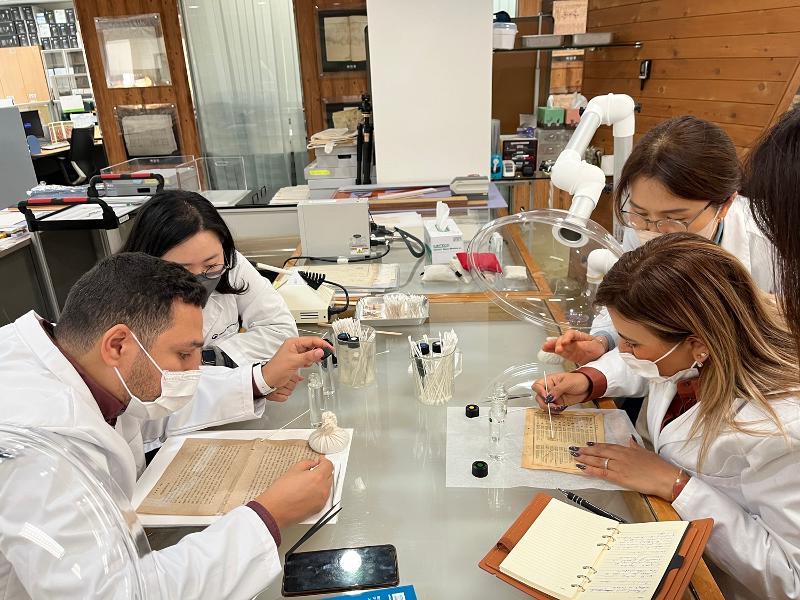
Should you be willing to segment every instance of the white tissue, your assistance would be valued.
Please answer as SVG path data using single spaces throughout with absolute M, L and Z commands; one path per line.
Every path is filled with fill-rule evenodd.
M 447 222 L 449 218 L 450 208 L 446 203 L 439 201 L 436 205 L 436 212 L 435 225 L 437 230 L 441 232 L 447 231 Z
M 508 265 L 503 268 L 503 274 L 506 280 L 527 280 L 527 270 L 525 266 L 517 265 Z
M 424 269 L 422 280 L 424 282 L 456 282 L 460 280 L 449 265 L 427 265 Z

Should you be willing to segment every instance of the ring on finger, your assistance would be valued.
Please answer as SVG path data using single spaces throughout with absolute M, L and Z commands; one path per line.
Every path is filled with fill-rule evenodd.
M 604 465 L 603 466 L 604 470 L 608 470 L 608 469 L 610 458 L 606 458 L 604 461 Z

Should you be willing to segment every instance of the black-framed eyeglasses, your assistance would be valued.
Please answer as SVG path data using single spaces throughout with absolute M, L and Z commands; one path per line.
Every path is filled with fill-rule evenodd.
M 221 265 L 211 265 L 207 267 L 200 273 L 196 276 L 211 280 L 219 279 L 229 268 L 227 265 L 223 264 Z
M 692 218 L 688 220 L 668 219 L 650 220 L 636 213 L 624 210 L 621 211 L 622 220 L 624 225 L 635 230 L 648 230 L 651 224 L 655 226 L 657 231 L 661 233 L 672 233 L 687 232 L 690 225 L 700 217 L 713 203 L 710 201 Z

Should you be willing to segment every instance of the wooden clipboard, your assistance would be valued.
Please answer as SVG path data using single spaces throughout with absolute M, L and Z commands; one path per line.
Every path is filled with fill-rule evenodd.
M 479 567 L 534 598 L 545 600 L 554 600 L 552 596 L 530 587 L 500 571 L 500 564 L 533 523 L 552 498 L 545 494 L 539 493 L 488 553 L 479 563 Z M 691 521 L 677 554 L 684 559 L 681 566 L 668 571 L 656 595 L 654 600 L 676 600 L 680 598 L 687 587 L 702 556 L 705 546 L 710 536 L 713 524 L 713 518 Z

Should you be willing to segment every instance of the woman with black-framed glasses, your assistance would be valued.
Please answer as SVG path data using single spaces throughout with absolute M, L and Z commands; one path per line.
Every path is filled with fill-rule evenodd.
M 219 213 L 207 199 L 197 193 L 179 190 L 168 190 L 154 196 L 139 210 L 133 227 L 122 251 L 147 253 L 181 265 L 198 277 L 210 294 L 203 312 L 203 329 L 206 348 L 214 347 L 223 353 L 223 358 L 236 366 L 269 359 L 286 339 L 297 335 L 296 325 L 283 299 L 235 247 L 232 235 Z M 240 325 L 246 330 L 241 334 Z
M 306 366 L 305 354 L 311 355 L 317 342 L 307 338 L 298 338 L 295 322 L 286 304 L 267 279 L 261 276 L 243 255 L 236 250 L 231 232 L 213 205 L 199 193 L 177 190 L 168 190 L 155 195 L 139 209 L 135 222 L 122 252 L 143 252 L 183 266 L 202 282 L 208 294 L 203 313 L 203 372 L 197 396 L 203 398 L 198 414 L 185 411 L 172 416 L 167 423 L 147 423 L 142 429 L 146 451 L 159 447 L 165 436 L 179 434 L 204 426 L 257 418 L 262 414 L 267 400 L 286 401 L 300 378 L 298 368 Z

